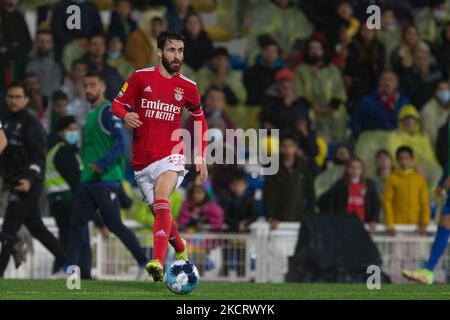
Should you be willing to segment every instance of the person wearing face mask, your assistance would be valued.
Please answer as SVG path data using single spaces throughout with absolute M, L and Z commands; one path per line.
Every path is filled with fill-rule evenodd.
M 417 26 L 422 39 L 430 43 L 435 43 L 439 42 L 440 32 L 445 24 L 446 22 L 450 21 L 450 15 L 448 5 L 445 0 L 430 0 L 427 7 L 422 10 L 417 17 L 415 22 Z
M 41 84 L 41 91 L 45 96 L 50 97 L 58 89 L 62 82 L 64 77 L 64 71 L 62 65 L 56 61 L 54 51 L 54 43 L 53 34 L 49 31 L 40 30 L 37 34 L 34 47 L 28 58 L 29 59 L 25 67 L 25 72 L 36 74 L 40 80 Z
M 114 36 L 108 39 L 107 62 L 107 63 L 116 69 L 119 73 L 123 79 L 128 79 L 134 71 L 135 69 L 132 63 L 123 56 L 123 47 L 124 45 L 120 37 Z
M 437 141 L 439 128 L 445 124 L 447 120 L 450 115 L 450 85 L 448 80 L 442 79 L 438 84 L 435 94 L 425 105 L 421 111 L 421 119 L 423 127 L 423 131 L 429 135 L 433 146 L 436 151 L 437 147 Z

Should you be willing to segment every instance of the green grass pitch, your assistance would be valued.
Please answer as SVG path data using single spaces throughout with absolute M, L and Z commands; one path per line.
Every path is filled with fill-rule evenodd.
M 194 300 L 198 299 L 207 300 L 213 299 L 228 300 L 256 300 L 279 299 L 283 300 L 294 299 L 318 300 L 325 299 L 439 299 L 450 300 L 450 286 L 444 285 L 427 286 L 415 284 L 382 285 L 380 290 L 370 290 L 363 284 L 303 284 L 299 283 L 275 284 L 231 283 L 217 282 L 204 282 L 200 284 L 197 290 L 187 295 L 179 296 L 171 293 L 162 283 L 142 282 L 97 281 L 91 280 L 82 281 L 80 290 L 68 290 L 65 281 L 47 280 L 0 280 L 0 299 L 36 299 L 40 300 L 55 299 L 72 300 L 76 299 L 91 300 L 102 300 L 106 299 L 123 300 L 159 300 L 163 299 Z

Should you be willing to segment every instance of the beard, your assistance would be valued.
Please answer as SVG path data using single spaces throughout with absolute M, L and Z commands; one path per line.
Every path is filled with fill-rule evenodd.
M 177 73 L 179 72 L 183 63 L 183 61 L 178 60 L 174 59 L 173 61 L 170 61 L 166 58 L 165 58 L 163 54 L 162 59 L 162 63 L 164 67 L 168 72 L 172 74 Z M 178 64 L 175 64 L 173 63 L 178 62 Z
M 100 95 L 99 94 L 95 95 L 91 94 L 86 94 L 86 100 L 92 104 L 99 99 Z

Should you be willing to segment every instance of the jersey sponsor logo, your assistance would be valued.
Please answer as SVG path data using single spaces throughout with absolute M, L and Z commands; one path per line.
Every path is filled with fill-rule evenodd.
M 166 232 L 164 230 L 160 230 L 156 232 L 154 236 L 157 237 L 164 237 L 166 236 Z
M 144 116 L 147 118 L 152 118 L 160 120 L 173 121 L 175 120 L 175 115 L 180 114 L 182 110 L 182 107 L 162 102 L 160 100 L 154 101 L 145 99 L 141 99 L 141 108 L 146 109 Z
M 152 90 L 150 86 L 147 86 L 144 90 L 144 92 L 152 92 Z
M 184 93 L 183 89 L 182 89 L 178 87 L 174 89 L 175 93 L 175 98 L 177 101 L 181 101 L 183 98 Z

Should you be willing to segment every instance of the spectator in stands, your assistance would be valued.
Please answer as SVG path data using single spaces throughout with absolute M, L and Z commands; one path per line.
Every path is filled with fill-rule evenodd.
M 390 132 L 386 140 L 386 147 L 393 155 L 400 146 L 407 146 L 411 148 L 416 155 L 415 158 L 418 170 L 425 176 L 429 185 L 435 186 L 441 175 L 441 168 L 438 163 L 428 135 L 422 133 L 420 121 L 420 116 L 416 109 L 411 105 L 407 105 L 402 108 L 399 114 L 399 122 L 397 130 Z
M 388 150 L 384 149 L 380 149 L 375 156 L 375 164 L 376 172 L 374 178 L 375 185 L 376 187 L 377 193 L 380 199 L 382 197 L 387 179 L 391 175 L 393 168 L 393 160 Z
M 352 14 L 354 14 L 353 9 L 349 1 L 344 0 L 339 2 L 336 7 L 336 12 L 333 16 L 331 20 L 327 22 L 327 28 L 326 32 L 329 43 L 333 51 L 338 52 L 347 47 L 351 42 L 353 38 L 358 32 L 358 30 L 361 24 L 359 20 Z
M 293 123 L 294 114 L 303 112 L 302 109 L 309 110 L 309 102 L 307 101 L 296 92 L 295 83 L 295 73 L 289 69 L 286 68 L 278 70 L 275 76 L 276 83 L 271 86 L 266 90 L 262 104 L 261 121 L 261 126 L 266 129 L 272 129 L 277 128 L 282 129 L 287 129 L 294 124 Z
M 351 117 L 350 126 L 355 136 L 357 136 L 364 131 L 371 130 L 394 130 L 397 126 L 398 114 L 402 106 L 410 104 L 409 100 L 398 88 L 398 82 L 397 75 L 392 71 L 386 70 L 381 73 L 379 81 L 378 89 L 372 93 L 364 97 L 356 107 Z
M 48 97 L 50 97 L 60 86 L 63 80 L 64 72 L 62 65 L 56 61 L 53 47 L 54 49 L 53 35 L 51 32 L 42 30 L 37 32 L 34 48 L 28 57 L 29 59 L 26 65 L 25 70 L 26 73 L 34 73 L 39 77 L 42 87 L 42 93 Z
M 335 183 L 331 189 L 327 204 L 328 208 L 327 212 L 342 214 L 354 214 L 359 218 L 362 223 L 368 223 L 373 231 L 379 219 L 380 207 L 380 201 L 377 194 L 375 184 L 372 180 L 366 177 L 363 162 L 357 158 L 353 158 L 348 162 L 344 176 Z
M 188 15 L 193 12 L 190 0 L 173 0 L 174 5 L 169 7 L 166 13 L 165 17 L 167 21 L 168 25 L 168 29 L 180 32 L 184 26 L 184 22 Z
M 214 85 L 220 88 L 224 91 L 227 105 L 232 106 L 245 103 L 246 97 L 246 92 L 241 78 L 241 74 L 231 69 L 230 62 L 230 57 L 227 49 L 223 47 L 214 49 L 211 57 L 209 63 L 197 71 L 196 79 L 198 87 L 201 93 L 206 92 L 206 89 L 212 85 Z M 185 58 L 186 60 L 186 53 Z
M 8 142 L 6 136 L 4 132 L 3 125 L 0 120 L 0 155 L 2 154 L 6 147 Z
M 330 59 L 325 45 L 323 41 L 316 38 L 308 41 L 305 48 L 305 52 L 304 63 L 299 66 L 295 71 L 298 82 L 298 88 L 300 96 L 304 97 L 311 105 L 314 113 L 313 123 L 319 135 L 323 136 L 327 141 L 336 140 L 341 140 L 345 138 L 346 130 L 347 116 L 344 103 L 347 99 L 345 87 L 340 70 L 330 63 Z
M 120 89 L 123 83 L 123 79 L 122 78 L 116 69 L 109 65 L 106 60 L 106 41 L 104 35 L 94 35 L 89 39 L 88 52 L 83 56 L 82 61 L 87 64 L 88 69 L 88 73 L 99 73 L 106 82 L 106 92 L 105 96 L 108 100 L 112 101 L 116 96 Z
M 442 77 L 442 73 L 436 65 L 432 64 L 430 53 L 427 49 L 417 48 L 413 54 L 413 65 L 410 69 L 406 70 L 404 74 L 401 78 L 401 82 L 402 86 L 405 90 L 406 95 L 410 98 L 414 106 L 420 111 L 425 103 L 434 95 L 437 85 Z
M 67 115 L 68 111 L 68 98 L 66 94 L 62 91 L 58 90 L 53 93 L 51 100 L 50 123 L 50 132 L 55 132 L 57 125 L 58 121 L 63 117 Z
M 79 59 L 87 53 L 89 42 L 88 38 L 84 37 L 77 37 L 71 42 L 64 46 L 62 54 L 62 62 L 66 71 L 66 72 L 70 72 L 72 65 L 74 61 Z
M 432 145 L 435 150 L 438 148 L 437 141 L 438 132 L 440 127 L 446 123 L 448 118 L 450 115 L 450 85 L 448 81 L 449 80 L 441 79 L 438 84 L 435 94 L 424 106 L 421 111 L 421 121 L 423 126 L 423 130 L 430 138 Z
M 219 87 L 212 85 L 206 92 L 204 96 L 204 103 L 203 108 L 206 120 L 209 121 L 216 119 L 219 119 L 223 122 L 224 130 L 229 129 L 234 129 L 236 128 L 234 124 L 230 118 L 224 113 L 225 106 L 226 104 L 224 91 Z M 185 129 L 189 131 L 192 137 L 194 133 L 194 121 L 192 118 L 188 118 L 185 124 Z M 225 132 L 222 133 L 225 134 Z
M 248 61 L 253 61 L 257 53 L 257 39 L 262 34 L 270 34 L 278 43 L 284 54 L 288 54 L 296 43 L 306 40 L 312 34 L 313 27 L 305 15 L 300 9 L 296 8 L 290 0 L 274 0 L 264 2 L 255 10 L 250 13 L 249 22 L 249 48 L 255 48 L 248 53 Z
M 446 0 L 429 0 L 427 7 L 422 10 L 416 18 L 416 24 L 418 27 L 419 35 L 420 33 L 422 39 L 432 44 L 439 41 L 440 33 L 442 29 L 446 22 L 450 21 L 450 14 L 446 5 Z
M 314 129 L 312 128 L 311 123 L 309 116 L 309 109 L 301 107 L 297 109 L 292 115 L 292 126 L 287 130 L 290 130 L 298 142 L 299 146 L 299 156 L 304 158 L 308 163 L 310 169 L 314 176 L 318 174 L 320 170 L 321 165 L 316 160 L 317 155 L 318 157 L 319 151 L 318 138 Z
M 303 159 L 297 156 L 298 150 L 297 142 L 293 136 L 287 134 L 281 137 L 280 146 L 280 167 L 278 172 L 274 175 L 266 176 L 263 194 L 265 210 L 265 214 L 270 224 L 272 229 L 276 229 L 279 223 L 287 221 L 295 222 L 299 222 L 303 214 L 307 212 L 314 212 L 315 204 L 315 200 L 313 184 L 313 179 L 307 164 Z
M 418 48 L 429 49 L 429 46 L 419 38 L 417 27 L 413 25 L 408 25 L 403 28 L 401 37 L 400 42 L 395 49 L 394 49 L 390 58 L 391 67 L 398 75 L 402 75 L 405 70 L 407 70 L 413 66 L 413 55 L 414 51 Z
M 334 148 L 331 160 L 327 162 L 326 169 L 317 176 L 314 181 L 314 187 L 316 199 L 318 199 L 318 205 L 321 210 L 324 209 L 327 202 L 327 193 L 334 184 L 344 175 L 346 166 L 348 162 L 352 157 L 351 149 L 345 144 L 339 144 Z
M 346 65 L 344 71 L 344 78 L 349 95 L 349 109 L 351 110 L 354 104 L 360 100 L 364 96 L 374 90 L 378 86 L 376 82 L 385 65 L 385 47 L 377 40 L 375 31 L 368 28 L 366 24 L 362 24 L 358 33 L 348 47 L 349 52 Z
M 281 68 L 282 64 L 280 57 L 280 50 L 277 43 L 271 36 L 267 37 L 262 37 L 259 42 L 261 50 L 260 54 L 256 57 L 255 64 L 245 70 L 243 74 L 243 82 L 246 89 L 247 96 L 246 105 L 256 106 L 260 106 L 262 102 L 262 97 L 261 92 L 265 92 L 271 85 L 275 83 L 275 73 Z
M 385 56 L 384 58 L 386 67 L 391 65 L 390 61 L 391 55 L 393 51 L 399 42 L 401 37 L 401 29 L 395 15 L 394 9 L 388 7 L 383 9 L 381 19 L 381 29 L 377 31 L 377 37 L 380 42 L 384 45 L 385 51 Z
M 116 69 L 119 73 L 122 79 L 128 79 L 134 71 L 135 69 L 132 63 L 126 59 L 123 55 L 123 44 L 121 38 L 117 36 L 109 37 L 108 44 L 107 59 L 107 63 Z
M 32 114 L 36 116 L 41 123 L 44 128 L 48 133 L 50 124 L 49 124 L 48 101 L 48 97 L 42 94 L 41 86 L 41 82 L 38 76 L 30 73 L 24 75 L 24 84 L 29 95 L 29 100 L 28 109 Z
M 68 114 L 74 115 L 76 119 L 78 124 L 82 126 L 85 124 L 85 120 L 87 113 L 90 109 L 90 104 L 85 98 L 84 88 L 83 84 L 83 80 L 87 72 L 87 64 L 80 60 L 75 60 L 73 63 L 69 74 L 65 77 L 63 86 L 62 87 L 62 91 L 65 92 L 68 97 L 69 104 L 68 105 Z
M 114 5 L 110 20 L 108 32 L 108 38 L 117 37 L 121 39 L 122 43 L 126 43 L 129 37 L 137 28 L 137 24 L 135 20 L 131 16 L 131 5 L 130 0 L 114 0 Z
M 450 78 L 450 22 L 448 22 L 444 27 L 442 30 L 441 35 L 441 43 L 438 47 L 436 54 L 438 61 L 440 67 L 446 78 Z
M 8 83 L 14 80 L 19 80 L 22 76 L 24 63 L 26 58 L 32 47 L 32 40 L 25 20 L 23 15 L 17 8 L 17 3 L 11 0 L 1 0 L 0 5 L 0 87 L 2 92 Z
M 156 55 L 157 45 L 157 37 L 161 31 L 166 30 L 166 24 L 163 17 L 159 12 L 150 11 L 144 15 L 144 16 L 140 23 L 139 28 L 134 31 L 130 36 L 125 47 L 125 57 L 133 64 L 136 69 L 142 69 L 158 63 L 160 58 Z
M 256 203 L 253 194 L 247 194 L 248 186 L 249 186 L 244 172 L 234 175 L 231 179 L 229 187 L 230 191 L 230 196 L 223 200 L 221 203 L 225 213 L 225 223 L 227 227 L 227 231 L 236 233 L 241 232 L 249 232 L 248 226 L 258 218 L 258 213 Z
M 100 15 L 98 9 L 91 1 L 85 0 L 63 0 L 55 6 L 50 24 L 53 33 L 57 51 L 62 53 L 62 48 L 67 44 L 80 37 L 90 38 L 94 35 L 101 34 L 103 33 L 103 27 Z M 80 9 L 81 28 L 68 29 L 67 25 L 68 18 L 71 16 L 72 12 L 67 10 L 70 5 L 77 5 Z
M 424 234 L 429 223 L 430 219 L 429 188 L 424 178 L 414 168 L 414 153 L 412 149 L 408 147 L 399 147 L 396 152 L 396 157 L 399 168 L 392 173 L 387 180 L 383 196 L 383 205 L 385 217 L 385 223 L 390 235 L 396 235 L 395 224 L 413 224 L 417 225 L 417 233 Z
M 224 213 L 223 209 L 216 202 L 211 200 L 205 190 L 201 185 L 194 185 L 189 188 L 187 195 L 187 198 L 184 202 L 181 209 L 180 215 L 178 219 L 179 226 L 185 230 L 202 231 L 210 230 L 217 231 L 223 230 Z
M 184 57 L 184 61 L 195 71 L 199 70 L 212 56 L 214 51 L 212 42 L 208 35 L 204 29 L 203 23 L 201 18 L 198 14 L 194 13 L 189 13 L 186 17 L 183 28 L 182 32 L 186 39 L 185 44 Z

